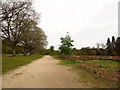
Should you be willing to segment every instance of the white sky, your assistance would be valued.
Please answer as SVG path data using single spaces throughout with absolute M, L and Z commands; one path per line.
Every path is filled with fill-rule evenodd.
M 57 50 L 60 44 L 60 37 L 65 37 L 67 32 L 69 32 L 69 34 L 74 41 L 74 48 L 75 46 L 78 50 L 79 49 L 83 47 L 88 47 L 88 46 L 92 47 L 95 46 L 96 48 L 96 43 L 102 43 L 106 44 L 107 38 L 110 37 L 110 38 L 113 36 L 117 37 L 118 35 L 118 1 L 120 0 L 33 0 L 34 7 L 36 11 L 37 12 L 41 14 L 39 26 L 40 26 L 48 37 L 47 39 L 48 43 L 48 49 L 52 44 Z

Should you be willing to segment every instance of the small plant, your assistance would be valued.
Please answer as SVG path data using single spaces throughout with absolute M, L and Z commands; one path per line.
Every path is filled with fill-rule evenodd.
M 92 72 L 97 73 L 97 71 L 95 70 Z
M 83 68 L 86 69 L 86 67 Z
M 99 65 L 100 69 L 102 66 L 103 65 Z
M 101 70 L 102 72 L 104 71 L 102 70 Z
M 109 66 L 105 66 L 105 68 L 112 68 Z

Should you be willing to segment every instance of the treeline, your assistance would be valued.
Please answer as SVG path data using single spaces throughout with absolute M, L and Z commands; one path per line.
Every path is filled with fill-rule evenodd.
M 116 56 L 120 55 L 120 37 L 118 37 L 115 41 L 115 37 L 113 36 L 112 35 L 112 39 L 111 41 L 109 37 L 107 40 L 107 41 L 106 45 L 97 43 L 97 48 L 90 48 L 90 47 L 79 49 L 81 50 L 76 50 L 76 55 L 99 55 L 108 56 L 106 55 L 112 56 Z M 101 49 L 100 47 L 101 45 Z
M 67 34 L 65 38 L 61 38 L 61 42 L 62 44 L 59 48 L 59 50 L 54 50 L 54 46 L 51 46 L 50 49 L 49 48 L 46 52 L 46 54 L 51 55 L 63 55 L 61 56 L 70 55 L 87 55 L 85 56 L 90 55 L 97 56 L 95 55 L 102 56 L 120 56 L 120 37 L 118 37 L 115 41 L 115 38 L 116 37 L 112 36 L 112 40 L 111 41 L 109 37 L 107 40 L 107 41 L 106 45 L 97 43 L 97 48 L 93 47 L 93 48 L 88 47 L 79 49 L 79 50 L 75 48 L 72 48 L 73 44 L 72 45 L 73 40 L 71 40 L 71 37 Z M 100 47 L 101 45 L 101 49 Z
M 115 41 L 115 37 L 113 36 L 112 35 L 112 39 L 111 41 L 109 37 L 107 40 L 107 41 L 106 45 L 97 43 L 97 48 L 88 48 L 90 47 L 79 49 L 81 50 L 76 50 L 76 53 L 75 51 L 76 55 L 104 55 L 104 56 L 108 55 L 112 56 L 116 56 L 120 55 L 120 37 L 118 37 Z M 101 49 L 100 47 L 101 44 Z
M 0 1 L 0 36 L 2 40 L 2 47 L 3 53 L 12 53 L 13 57 L 14 55 L 15 57 L 16 53 L 23 53 L 25 56 L 28 52 L 30 54 L 35 53 L 39 53 L 43 50 L 44 50 L 47 44 L 47 37 L 41 28 L 38 27 L 39 18 L 39 14 L 34 10 L 32 6 L 32 2 L 27 2 L 23 1 L 13 2 L 7 1 L 9 2 L 4 2 Z

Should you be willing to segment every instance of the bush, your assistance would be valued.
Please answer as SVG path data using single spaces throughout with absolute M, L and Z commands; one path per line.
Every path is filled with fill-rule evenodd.
M 90 55 L 96 55 L 97 54 L 96 49 L 90 49 Z
M 118 54 L 114 49 L 111 53 L 112 56 L 117 56 Z

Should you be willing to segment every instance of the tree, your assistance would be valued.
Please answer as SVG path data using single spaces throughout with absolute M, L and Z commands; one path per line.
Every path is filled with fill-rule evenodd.
M 17 44 L 21 41 L 21 37 L 23 33 L 27 30 L 29 29 L 26 29 L 32 25 L 32 22 L 33 20 L 36 21 L 38 20 L 38 14 L 33 10 L 31 6 L 32 6 L 32 3 L 30 2 L 21 2 L 17 1 L 19 2 L 0 2 L 0 28 L 2 35 L 1 34 L 2 39 L 6 39 L 7 40 L 6 45 L 10 46 L 13 50 L 13 56 L 15 56 L 15 50 L 17 46 Z
M 116 37 L 112 36 L 112 40 L 111 47 L 113 51 L 115 48 L 115 38 Z
M 74 42 L 69 35 L 67 31 L 67 34 L 65 38 L 63 37 L 59 38 L 61 39 L 61 43 L 62 43 L 59 48 L 59 49 L 61 53 L 62 54 L 66 55 L 70 55 L 70 54 L 72 51 L 72 46 L 73 46 L 72 42 Z
M 103 42 L 101 45 L 103 50 L 104 48 L 105 50 L 106 44 L 105 46 Z
M 108 47 L 106 48 L 107 50 L 108 55 L 110 55 L 111 51 L 111 46 L 110 37 L 109 39 L 108 37 L 106 45 Z
M 48 53 L 50 55 L 54 55 L 55 51 L 54 50 L 54 46 L 50 46 L 50 50 L 49 48 Z
M 118 37 L 115 43 L 115 49 L 117 52 L 119 56 L 120 54 L 120 37 Z
M 100 43 L 95 44 L 97 45 L 97 49 L 99 49 L 100 45 Z
M 107 41 L 106 46 L 107 44 L 107 49 L 110 49 L 111 47 L 110 37 L 109 39 L 108 37 Z
M 35 27 L 35 32 L 34 30 L 35 35 L 35 39 L 34 43 L 31 44 L 35 44 L 35 47 L 33 51 L 35 53 L 41 53 L 41 51 L 45 50 L 46 46 L 48 45 L 47 38 L 47 37 L 42 29 L 38 27 Z
M 29 51 L 30 54 L 34 53 L 38 53 L 41 51 L 39 50 L 43 50 L 46 46 L 47 44 L 46 38 L 47 40 L 47 37 L 41 28 L 34 26 L 35 27 L 31 27 L 29 30 L 29 32 L 24 33 L 22 39 L 21 43 L 24 48 L 24 53 L 25 57 L 27 52 L 28 53 Z
M 54 46 L 50 46 L 50 51 L 54 52 L 52 51 L 54 51 Z
M 5 44 L 3 43 L 7 41 L 3 40 L 2 41 L 2 53 L 5 54 L 12 54 L 12 48 L 8 46 Z

